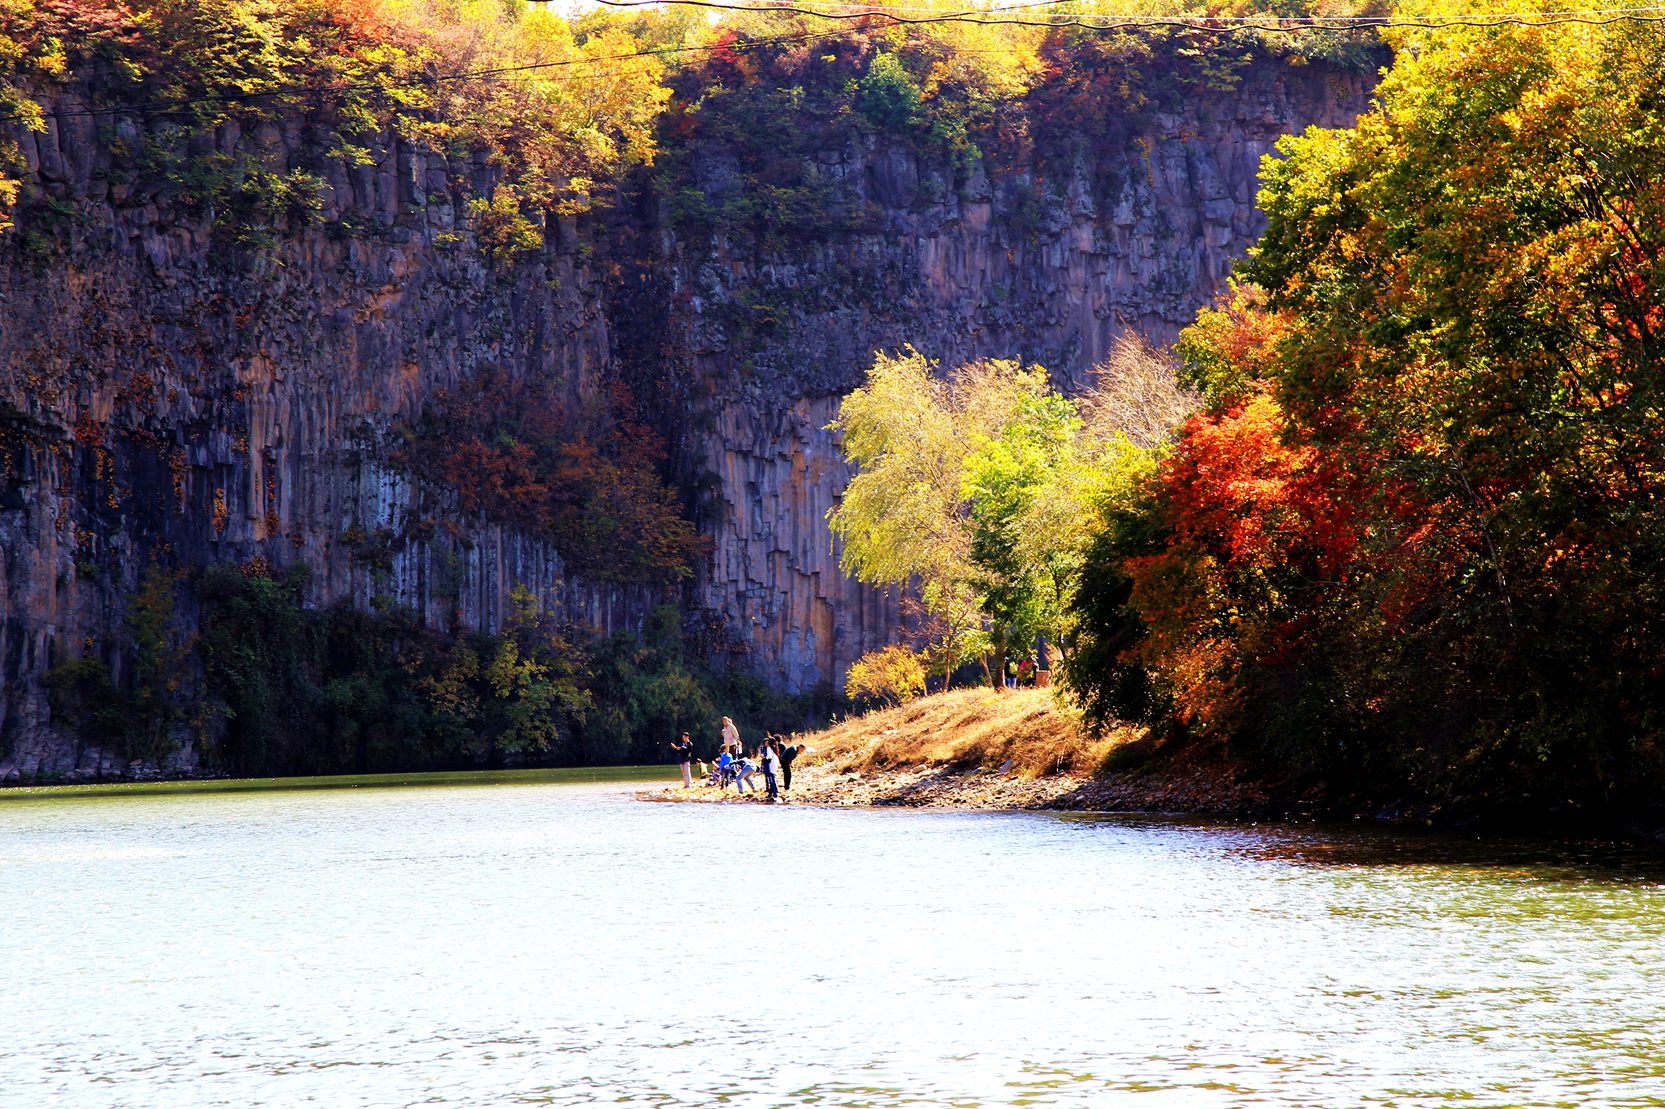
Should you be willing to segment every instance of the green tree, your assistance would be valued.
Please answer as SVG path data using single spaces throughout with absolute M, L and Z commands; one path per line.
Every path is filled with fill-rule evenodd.
M 128 756 L 157 761 L 177 747 L 176 731 L 187 719 L 196 693 L 192 670 L 196 638 L 179 626 L 178 595 L 184 572 L 153 564 L 143 573 L 138 591 L 129 598 L 125 621 L 134 653 L 132 713 Z
M 1408 32 L 1374 109 L 1347 130 L 1314 130 L 1282 142 L 1283 159 L 1268 161 L 1261 201 L 1269 226 L 1232 296 L 1188 330 L 1180 345 L 1210 410 L 1189 425 L 1118 542 L 1108 542 L 1082 617 L 1106 643 L 1123 643 L 1117 662 L 1143 665 L 1181 722 L 1286 768 L 1315 770 L 1360 789 L 1390 789 L 1436 802 L 1554 792 L 1560 804 L 1594 810 L 1665 784 L 1658 642 L 1665 619 L 1665 438 L 1661 335 L 1665 321 L 1665 41 L 1654 27 L 1521 27 Z
M 971 528 L 972 582 L 992 628 L 995 662 L 1002 661 L 1013 646 L 1026 656 L 1029 645 L 1042 633 L 1056 643 L 1061 629 L 1064 601 L 1073 569 L 1067 562 L 1068 547 L 1046 541 L 1051 537 L 1031 535 L 1034 509 L 1042 491 L 1058 483 L 1062 470 L 1072 462 L 1083 425 L 1070 401 L 1054 393 L 1023 397 L 999 433 L 980 444 L 967 460 L 961 494 L 968 500 Z
M 919 88 L 895 54 L 881 53 L 874 58 L 867 73 L 857 84 L 856 110 L 876 126 L 894 130 L 917 125 L 923 118 L 923 98 Z
M 938 620 L 943 633 L 932 648 L 936 666 L 943 673 L 986 653 L 989 643 L 974 577 L 972 516 L 964 491 L 968 459 L 1014 415 L 1023 399 L 1043 396 L 1047 387 L 1046 371 L 1005 361 L 966 364 L 944 379 L 935 375 L 936 364 L 909 347 L 900 356 L 877 355 L 864 385 L 846 397 L 830 429 L 840 434 L 844 457 L 857 470 L 828 520 L 835 539 L 842 544 L 840 564 L 845 573 L 864 583 L 902 588 L 917 587 L 925 610 Z
M 591 698 L 582 684 L 577 652 L 549 618 L 539 612 L 537 596 L 522 585 L 511 590 L 512 612 L 503 636 L 483 670 L 491 695 L 493 749 L 512 755 L 551 753 L 556 750 L 591 706 Z
M 865 384 L 846 398 L 832 427 L 841 433 L 845 456 L 856 471 L 839 505 L 828 516 L 833 533 L 842 542 L 841 565 L 853 578 L 873 584 L 918 588 L 923 608 L 942 632 L 931 648 L 936 670 L 945 672 L 975 658 L 1002 660 L 1009 647 L 1029 644 L 1038 632 L 1063 642 L 1072 630 L 1071 601 L 1097 516 L 1149 472 L 1164 445 L 1140 446 L 1129 440 L 1123 428 L 1146 425 L 1153 405 L 1135 398 L 1143 391 L 1174 392 L 1171 371 L 1164 383 L 1116 387 L 1117 404 L 1099 397 L 1090 426 L 1073 402 L 1051 391 L 1045 370 L 1009 362 L 972 363 L 940 378 L 933 363 L 911 349 L 898 357 L 878 356 Z

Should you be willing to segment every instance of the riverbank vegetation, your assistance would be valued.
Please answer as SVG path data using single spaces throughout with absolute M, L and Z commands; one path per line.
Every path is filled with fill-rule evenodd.
M 1419 35 L 1380 87 L 1381 107 L 1350 129 L 1288 139 L 1260 197 L 1271 224 L 1231 299 L 1200 317 L 1180 346 L 1208 403 L 1134 504 L 1108 512 L 1082 587 L 1083 662 L 1071 679 L 1098 715 L 1154 720 L 1338 782 L 1456 806 L 1506 806 L 1593 816 L 1648 808 L 1665 785 L 1664 522 L 1660 347 L 1665 149 L 1660 108 L 1665 39 L 1648 26 Z
M 1171 422 L 1195 403 L 1159 355 L 1130 336 L 1100 373 L 1101 385 L 1079 400 L 1054 392 L 1044 369 L 1008 361 L 973 362 L 940 376 L 937 365 L 911 349 L 896 356 L 878 355 L 864 385 L 846 397 L 832 426 L 856 472 L 829 520 L 846 573 L 872 585 L 915 588 L 922 616 L 914 631 L 921 660 L 943 680 L 968 663 L 982 664 L 986 680 L 998 685 L 1007 655 L 1027 657 L 1038 635 L 1060 645 L 1072 639 L 1074 594 L 1095 515 L 1126 499 L 1160 458 L 1167 437 L 1151 429 Z M 885 673 L 876 655 L 863 668 Z
M 1201 318 L 1184 343 L 1194 377 L 1210 399 L 1136 509 L 1106 529 L 1101 566 L 1129 590 L 1120 619 L 1094 626 L 1129 644 L 1121 659 L 1155 675 L 1155 706 L 1195 733 L 1223 735 L 1274 760 L 1359 782 L 1394 781 L 1414 795 L 1455 800 L 1475 794 L 1587 809 L 1643 803 L 1665 783 L 1665 671 L 1662 667 L 1665 449 L 1659 345 L 1665 290 L 1661 102 L 1665 41 L 1654 27 L 1440 35 L 1404 52 L 1379 91 L 1381 107 L 1347 132 L 1315 132 L 1287 142 L 1261 196 L 1271 224 L 1233 300 Z M 1087 682 L 1084 687 L 1103 704 L 1114 695 Z
M 1185 331 L 1177 349 L 1203 407 L 1152 447 L 1119 446 L 1124 463 L 1086 498 L 1088 525 L 1062 564 L 1062 590 L 1030 559 L 1018 575 L 993 573 L 1039 529 L 1028 491 L 1068 474 L 1075 414 L 1017 366 L 972 367 L 931 385 L 923 367 L 896 391 L 897 362 L 884 356 L 839 419 L 848 455 L 861 471 L 834 519 L 851 571 L 869 581 L 918 580 L 926 607 L 941 620 L 965 612 L 957 641 L 986 652 L 1002 627 L 1045 628 L 1064 644 L 1064 677 L 1092 723 L 1146 722 L 1162 737 L 1248 758 L 1297 789 L 1432 812 L 1532 812 L 1595 821 L 1649 810 L 1665 783 L 1665 515 L 1665 381 L 1659 362 L 1665 314 L 1665 35 L 1647 25 L 1407 32 L 1373 109 L 1348 130 L 1313 130 L 1283 142 L 1259 196 L 1270 226 L 1229 294 Z M 976 479 L 970 459 L 1006 456 L 1021 443 L 1028 452 L 1013 470 L 983 466 L 1009 483 Z M 976 393 L 975 419 L 954 413 L 954 397 Z M 910 546 L 911 535 L 929 535 L 930 559 Z M 1024 511 L 1010 512 L 1013 471 Z M 878 395 L 893 418 L 867 412 Z M 956 432 L 933 430 L 940 410 Z
M 139 648 L 132 671 L 114 671 L 105 658 L 125 656 L 95 649 L 60 664 L 49 675 L 54 716 L 83 742 L 109 754 L 115 772 L 162 772 L 185 743 L 195 746 L 196 771 L 248 777 L 516 766 L 664 762 L 668 740 L 687 729 L 701 750 L 715 747 L 714 722 L 730 714 L 748 734 L 799 727 L 815 706 L 810 699 L 779 694 L 743 672 L 713 666 L 688 649 L 679 611 L 669 604 L 653 610 L 642 631 L 598 636 L 540 611 L 530 591 L 516 590 L 513 611 L 500 635 L 427 628 L 409 611 L 386 603 L 367 613 L 344 603 L 319 610 L 305 603 L 305 573 L 253 565 L 209 566 L 193 574 L 153 567 L 128 605 L 128 633 Z

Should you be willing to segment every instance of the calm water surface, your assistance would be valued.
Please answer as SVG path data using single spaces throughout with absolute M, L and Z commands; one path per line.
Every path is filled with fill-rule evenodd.
M 1147 819 L 639 804 L 622 783 L 508 779 L 491 785 L 0 798 L 0 1106 L 19 1107 L 655 1105 L 768 1107 L 1015 1106 L 1665 1106 L 1665 867 L 1644 856 L 1291 828 L 1251 828 Z

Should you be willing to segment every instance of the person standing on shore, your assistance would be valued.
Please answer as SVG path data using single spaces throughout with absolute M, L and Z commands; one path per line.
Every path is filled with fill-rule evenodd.
M 722 739 L 722 749 L 731 751 L 737 757 L 743 754 L 738 730 L 729 716 L 723 716 L 721 733 Z
M 778 742 L 773 735 L 768 735 L 763 744 L 760 754 L 767 790 L 767 796 L 771 803 L 780 801 L 780 793 L 777 778 L 777 772 L 781 765 Z
M 793 762 L 803 749 L 802 745 L 785 744 L 784 740 L 780 756 L 783 775 L 783 789 L 790 791 L 792 784 L 792 772 Z
M 684 788 L 691 788 L 692 783 L 691 772 L 691 767 L 693 756 L 693 747 L 689 733 L 683 732 L 678 740 L 672 742 L 671 748 L 679 762 Z

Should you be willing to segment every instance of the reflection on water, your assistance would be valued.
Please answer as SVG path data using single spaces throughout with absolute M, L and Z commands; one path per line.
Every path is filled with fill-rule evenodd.
M 0 994 L 0 1106 L 456 1106 L 633 1104 L 663 1106 L 1227 1106 L 1665 1105 L 1665 894 L 1658 857 L 1639 852 L 1150 819 L 635 804 L 621 784 L 513 780 L 487 788 L 414 788 L 14 799 L 0 803 L 0 926 L 9 959 Z

